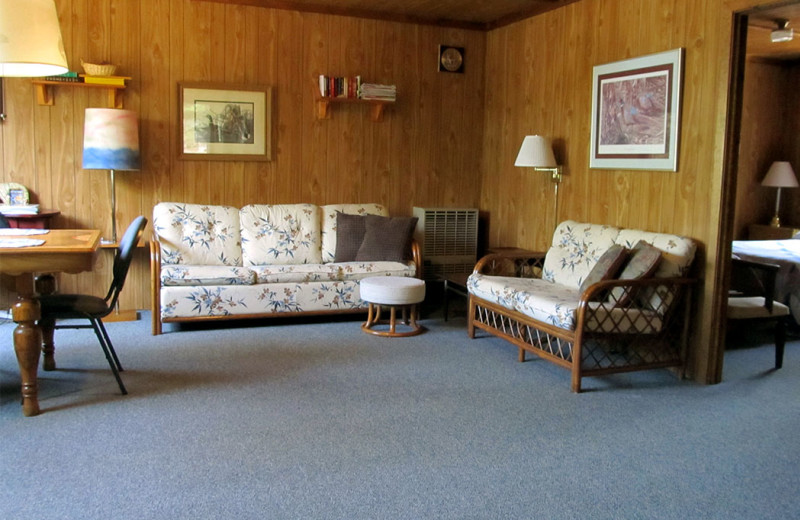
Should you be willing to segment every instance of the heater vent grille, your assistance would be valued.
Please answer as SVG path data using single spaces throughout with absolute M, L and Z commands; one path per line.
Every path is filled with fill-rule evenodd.
M 423 258 L 425 279 L 434 279 L 444 275 L 471 272 L 477 259 L 477 250 L 479 215 L 477 209 L 429 208 L 413 207 L 413 215 L 419 218 L 414 236 L 420 245 Z

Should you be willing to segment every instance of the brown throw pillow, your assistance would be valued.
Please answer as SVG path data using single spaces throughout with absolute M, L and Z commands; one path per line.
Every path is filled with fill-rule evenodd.
M 580 285 L 580 291 L 582 295 L 591 285 L 601 281 L 615 278 L 628 257 L 629 253 L 626 248 L 618 244 L 614 244 L 600 257 L 595 265 Z M 596 295 L 595 300 L 604 300 L 606 295 Z
M 409 247 L 418 217 L 386 217 L 371 215 L 365 215 L 366 229 L 363 240 L 355 259 L 359 261 L 390 261 L 403 262 L 409 258 Z
M 662 257 L 662 251 L 643 240 L 639 240 L 630 251 L 631 255 L 629 260 L 622 271 L 617 278 L 621 280 L 627 280 L 649 278 L 654 274 Z M 612 289 L 609 302 L 616 302 L 616 306 L 621 307 L 630 305 L 631 301 L 631 294 L 620 287 Z
M 336 219 L 336 246 L 334 256 L 334 262 L 342 262 L 355 261 L 359 249 L 363 241 L 366 230 L 366 223 L 364 215 L 354 215 L 337 212 Z

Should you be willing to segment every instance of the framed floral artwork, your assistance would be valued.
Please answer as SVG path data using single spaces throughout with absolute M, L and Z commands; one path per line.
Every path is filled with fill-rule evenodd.
M 677 171 L 678 155 L 683 49 L 679 48 L 664 52 L 597 66 L 593 67 L 592 108 L 590 158 L 590 168 L 662 170 Z

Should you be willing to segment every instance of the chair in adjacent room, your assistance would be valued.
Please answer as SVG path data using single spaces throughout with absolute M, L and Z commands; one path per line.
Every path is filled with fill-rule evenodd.
M 113 279 L 105 298 L 91 295 L 77 294 L 58 294 L 44 295 L 39 298 L 41 306 L 41 324 L 44 338 L 53 338 L 53 330 L 61 328 L 93 328 L 123 396 L 128 393 L 121 379 L 119 372 L 123 370 L 108 334 L 101 320 L 114 310 L 126 279 L 134 252 L 147 223 L 147 219 L 141 215 L 133 220 L 125 232 L 116 250 L 113 265 Z M 59 324 L 58 320 L 76 320 L 88 319 L 89 324 Z
M 727 315 L 729 322 L 740 323 L 746 320 L 756 320 L 774 322 L 775 360 L 775 368 L 779 370 L 782 366 L 786 337 L 786 318 L 790 313 L 789 307 L 774 300 L 776 274 L 779 269 L 778 265 L 741 259 L 732 258 L 731 284 L 727 306 Z

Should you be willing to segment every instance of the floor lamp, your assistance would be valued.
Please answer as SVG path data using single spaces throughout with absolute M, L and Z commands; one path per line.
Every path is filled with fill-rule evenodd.
M 100 242 L 106 244 L 117 244 L 116 203 L 115 170 L 126 170 L 131 171 L 140 169 L 140 160 L 138 122 L 136 112 L 130 110 L 97 108 L 87 108 L 85 112 L 83 162 L 82 168 L 87 170 L 100 169 L 110 171 L 111 189 L 111 206 L 112 236 L 110 240 L 104 239 Z
M 777 191 L 775 209 L 775 214 L 769 224 L 773 227 L 781 227 L 779 214 L 781 193 L 781 188 L 791 188 L 798 187 L 798 181 L 792 168 L 789 162 L 785 161 L 777 161 L 773 162 L 761 184 L 768 187 L 776 187 Z
M 521 146 L 515 162 L 515 166 L 520 167 L 531 167 L 536 171 L 545 171 L 551 173 L 551 179 L 554 185 L 554 190 L 555 202 L 554 209 L 553 230 L 557 226 L 559 197 L 558 192 L 559 185 L 562 179 L 563 171 L 561 166 L 557 164 L 554 156 L 550 139 L 542 136 L 534 135 L 525 137 Z

